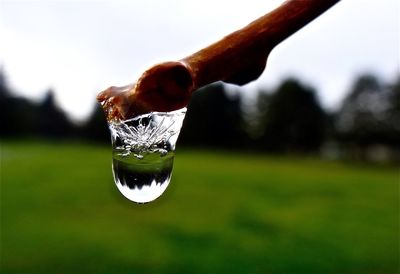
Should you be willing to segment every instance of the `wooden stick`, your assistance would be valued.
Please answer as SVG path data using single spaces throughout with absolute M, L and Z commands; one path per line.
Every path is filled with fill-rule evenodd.
M 324 12 L 340 0 L 288 0 L 276 9 L 237 31 L 217 42 L 177 62 L 168 62 L 157 65 L 144 72 L 136 84 L 129 89 L 121 90 L 113 86 L 99 94 L 98 99 L 102 103 L 107 115 L 108 120 L 122 120 L 134 117 L 141 114 L 153 111 L 172 111 L 184 107 L 188 104 L 192 92 L 203 86 L 217 81 L 221 81 L 241 85 L 245 84 L 258 78 L 265 68 L 268 55 L 275 46 Z

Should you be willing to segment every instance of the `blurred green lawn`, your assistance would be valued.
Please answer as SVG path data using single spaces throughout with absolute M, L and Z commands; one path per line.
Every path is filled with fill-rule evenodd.
M 399 170 L 394 167 L 378 167 L 347 164 L 302 158 L 270 157 L 259 155 L 196 151 L 177 151 L 172 182 L 165 194 L 155 202 L 144 205 L 134 204 L 120 195 L 112 180 L 110 149 L 85 145 L 6 142 L 1 147 L 1 272 L 55 273 L 188 272 L 202 273 L 206 272 L 343 273 L 396 273 L 399 269 Z

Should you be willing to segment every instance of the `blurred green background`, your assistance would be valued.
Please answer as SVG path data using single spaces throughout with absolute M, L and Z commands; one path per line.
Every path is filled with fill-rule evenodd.
M 400 273 L 400 142 L 399 5 L 397 0 L 374 1 L 361 0 L 343 1 L 271 51 L 265 73 L 254 83 L 242 88 L 217 83 L 195 92 L 191 99 L 177 146 L 172 181 L 164 194 L 154 202 L 142 205 L 130 202 L 119 193 L 112 179 L 110 138 L 104 115 L 95 98 L 98 92 L 110 85 L 123 85 L 136 80 L 145 69 L 156 63 L 179 59 L 217 40 L 278 6 L 284 0 L 220 1 L 155 1 L 94 0 L 62 1 L 37 0 L 31 1 L 0 0 L 0 243 L 0 273 L 384 273 Z
M 1 202 L 1 246 L 0 269 L 2 273 L 264 273 L 396 273 L 399 269 L 399 211 L 400 205 L 399 150 L 400 78 L 388 85 L 372 75 L 364 75 L 355 79 L 353 87 L 339 109 L 333 113 L 321 107 L 314 89 L 293 78 L 287 79 L 272 92 L 260 91 L 253 105 L 245 105 L 239 92 L 232 93 L 222 84 L 209 85 L 192 96 L 178 142 L 171 186 L 158 200 L 141 206 L 125 199 L 114 185 L 111 170 L 111 148 L 105 118 L 100 107 L 96 107 L 90 117 L 83 123 L 72 122 L 58 106 L 51 91 L 38 103 L 16 95 L 4 77 L 0 78 L 0 117 L 6 117 L 0 128 L 1 146 L 0 194 Z
M 39 103 L 17 96 L 1 76 L 0 80 L 0 117 L 6 117 L 0 128 L 1 146 L 0 194 L 1 202 L 1 246 L 0 269 L 2 273 L 264 273 L 396 273 L 399 269 L 399 207 L 400 194 L 399 162 L 400 78 L 393 84 L 383 83 L 371 74 L 356 78 L 352 89 L 336 112 L 329 112 L 320 105 L 314 89 L 293 78 L 285 80 L 274 92 L 260 92 L 254 104 L 246 107 L 239 92 L 233 94 L 222 84 L 209 85 L 192 96 L 178 142 L 171 186 L 158 200 L 141 206 L 125 199 L 114 185 L 111 170 L 111 152 L 110 139 L 104 115 L 98 106 L 91 115 L 84 123 L 73 122 L 57 105 L 51 91 Z
M 113 183 L 111 171 L 111 149 L 99 146 L 79 144 L 7 141 L 1 144 L 1 272 L 38 273 L 150 272 L 193 273 L 213 272 L 334 273 L 396 273 L 399 265 L 399 169 L 394 166 L 373 166 L 369 164 L 353 164 L 323 160 L 309 157 L 273 157 L 249 153 L 230 153 L 225 151 L 177 150 L 172 181 L 168 189 L 156 202 L 142 205 L 134 204 L 121 196 Z

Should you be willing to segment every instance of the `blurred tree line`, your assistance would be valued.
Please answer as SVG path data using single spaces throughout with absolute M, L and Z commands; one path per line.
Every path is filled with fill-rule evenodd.
M 313 88 L 304 84 L 295 78 L 286 79 L 273 91 L 259 91 L 256 100 L 251 104 L 247 103 L 245 108 L 240 92 L 229 92 L 221 82 L 204 87 L 194 93 L 190 102 L 179 140 L 180 146 L 232 149 L 243 149 L 273 153 L 321 153 L 325 156 L 333 158 L 343 157 L 364 160 L 400 160 L 400 76 L 393 84 L 382 83 L 379 78 L 371 74 L 365 74 L 355 79 L 353 86 L 337 111 L 330 113 L 323 109 Z M 108 143 L 110 138 L 105 118 L 99 104 L 96 104 L 90 117 L 82 124 L 73 123 L 56 104 L 53 90 L 48 90 L 41 102 L 37 103 L 15 95 L 7 84 L 4 74 L 0 70 L 0 109 L 2 120 L 0 130 L 0 138 L 35 138 L 84 140 L 89 142 Z

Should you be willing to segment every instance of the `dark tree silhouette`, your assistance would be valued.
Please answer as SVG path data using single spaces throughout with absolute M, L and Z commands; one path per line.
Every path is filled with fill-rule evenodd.
M 32 135 L 36 126 L 36 107 L 33 103 L 28 100 L 24 98 L 17 97 L 13 95 L 7 83 L 6 77 L 0 69 L 0 113 L 1 121 L 0 132 L 0 136 L 4 137 L 19 136 L 27 136 Z
M 397 147 L 398 150 L 400 150 L 400 96 L 400 74 L 393 84 L 389 85 L 388 94 L 388 102 L 390 102 L 385 114 L 385 120 L 387 124 L 386 128 L 388 131 L 386 135 L 387 143 L 393 146 Z
M 314 152 L 319 149 L 324 139 L 326 116 L 319 103 L 312 88 L 307 87 L 301 84 L 298 80 L 292 79 L 288 79 L 281 84 L 277 91 L 270 96 L 264 96 L 260 97 L 259 106 L 262 106 L 263 116 L 262 114 L 260 124 L 262 127 L 262 133 L 258 141 L 259 147 L 274 152 Z
M 179 141 L 180 144 L 195 146 L 200 146 L 219 147 L 224 148 L 228 147 L 233 148 L 238 148 L 242 146 L 246 135 L 242 129 L 242 119 L 240 105 L 240 99 L 238 96 L 230 97 L 226 94 L 224 87 L 220 82 L 216 84 L 210 85 L 195 92 L 188 106 L 188 110 L 186 116 L 182 129 Z
M 74 136 L 74 126 L 69 120 L 65 113 L 56 105 L 54 97 L 54 93 L 52 90 L 48 90 L 43 100 L 38 107 L 38 116 L 37 120 L 38 126 L 38 134 L 44 137 L 57 138 L 66 138 Z
M 12 109 L 16 107 L 14 105 L 13 107 L 14 100 L 12 100 L 6 80 L 6 78 L 2 70 L 0 70 L 0 114 L 2 122 L 1 124 L 0 131 L 0 136 L 7 136 L 11 135 L 14 130 L 13 131 L 13 126 L 15 123 L 15 117 L 11 117 Z
M 96 102 L 92 113 L 85 124 L 83 128 L 83 132 L 82 133 L 84 138 L 89 141 L 107 144 L 110 142 L 110 133 L 107 124 L 106 117 L 99 103 Z
M 3 97 L 8 97 L 10 96 L 7 83 L 6 78 L 2 69 L 0 69 L 0 99 L 5 98 Z
M 383 84 L 375 75 L 369 74 L 365 74 L 356 79 L 353 86 L 348 95 L 344 100 L 341 108 L 336 117 L 336 125 L 337 135 L 340 141 L 356 146 L 362 149 L 375 144 L 383 144 L 391 146 L 398 146 L 400 135 L 400 128 L 399 124 L 400 118 L 400 78 L 393 84 L 388 86 Z

